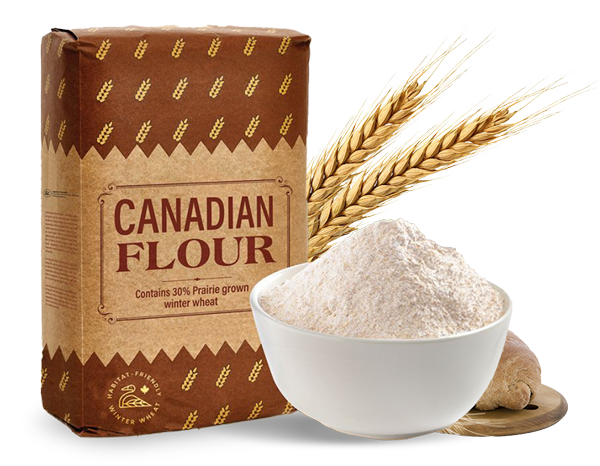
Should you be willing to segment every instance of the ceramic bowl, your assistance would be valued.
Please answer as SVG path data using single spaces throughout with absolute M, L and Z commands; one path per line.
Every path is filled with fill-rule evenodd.
M 499 320 L 480 329 L 442 338 L 413 340 L 389 339 L 359 339 L 324 334 L 297 328 L 276 319 L 263 310 L 259 302 L 261 294 L 288 280 L 309 264 L 301 264 L 277 272 L 263 279 L 253 288 L 250 298 L 253 314 L 269 367 L 277 387 L 289 402 L 300 411 L 327 426 L 344 433 L 379 439 L 400 439 L 413 437 L 441 430 L 453 424 L 472 408 L 484 392 L 493 376 L 502 353 L 511 315 L 511 302 L 504 290 L 494 287 L 503 294 L 505 312 Z

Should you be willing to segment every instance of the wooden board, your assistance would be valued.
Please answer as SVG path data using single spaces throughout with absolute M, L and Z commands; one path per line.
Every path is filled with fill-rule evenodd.
M 518 411 L 501 408 L 490 411 L 481 411 L 473 409 L 454 424 L 446 429 L 439 432 L 443 433 L 467 436 L 504 436 L 515 435 L 533 432 L 552 426 L 564 417 L 568 408 L 566 400 L 560 393 L 549 387 L 542 385 L 534 400 L 524 409 Z

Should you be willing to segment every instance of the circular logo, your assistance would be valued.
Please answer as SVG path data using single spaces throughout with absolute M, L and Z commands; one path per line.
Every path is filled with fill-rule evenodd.
M 108 409 L 110 413 L 119 423 L 132 425 L 138 423 L 142 424 L 150 421 L 158 414 L 162 400 L 162 393 L 161 388 L 158 382 L 152 375 L 142 371 L 128 371 L 115 378 L 110 385 L 106 393 L 106 398 L 109 402 Z
M 48 189 L 46 189 L 43 191 L 43 195 L 46 197 L 51 197 L 52 193 L 52 191 Z

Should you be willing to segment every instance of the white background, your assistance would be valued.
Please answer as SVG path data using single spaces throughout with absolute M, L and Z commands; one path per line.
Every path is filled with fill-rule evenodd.
M 434 434 L 406 441 L 382 442 L 347 436 L 328 429 L 301 414 L 185 432 L 119 439 L 80 439 L 42 410 L 39 394 L 40 329 L 40 230 L 39 53 L 41 37 L 52 27 L 75 28 L 94 26 L 161 25 L 199 26 L 207 24 L 295 28 L 312 36 L 310 100 L 309 153 L 312 157 L 365 101 L 373 100 L 395 74 L 394 82 L 401 82 L 423 58 L 444 42 L 462 35 L 468 42 L 461 50 L 466 51 L 493 32 L 493 40 L 468 62 L 469 72 L 405 132 L 406 139 L 450 117 L 478 107 L 494 105 L 521 88 L 545 79 L 566 78 L 569 84 L 539 103 L 539 107 L 600 79 L 598 11 L 596 1 L 543 2 L 525 1 L 309 2 L 205 1 L 106 1 L 98 2 L 18 2 L 3 11 L 2 43 L 1 184 L 2 309 L 0 433 L 1 455 L 19 464 L 140 464 L 328 463 L 337 464 L 482 464 L 580 462 L 588 454 L 595 458 L 598 355 L 600 235 L 598 217 L 600 154 L 598 141 L 600 88 L 560 105 L 561 114 L 481 154 L 415 192 L 404 195 L 380 213 L 379 218 L 406 218 L 440 244 L 456 247 L 479 273 L 507 290 L 515 303 L 511 328 L 535 351 L 541 363 L 544 383 L 560 391 L 569 402 L 569 414 L 557 425 L 533 434 L 501 438 L 470 438 Z M 6 359 L 8 349 L 18 351 L 18 358 Z

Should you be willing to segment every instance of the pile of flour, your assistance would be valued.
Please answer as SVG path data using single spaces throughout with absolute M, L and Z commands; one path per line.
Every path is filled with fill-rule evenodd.
M 463 257 L 453 249 L 440 246 L 427 238 L 411 223 L 399 221 L 381 221 L 360 229 L 288 281 L 261 297 L 261 305 L 272 316 L 293 326 L 322 333 L 358 338 L 401 339 L 436 338 L 480 328 L 497 320 L 503 315 L 503 297 L 490 284 L 467 265 Z

